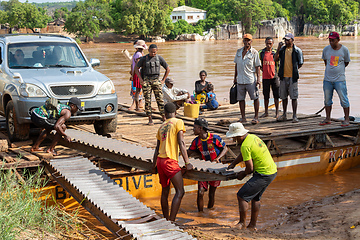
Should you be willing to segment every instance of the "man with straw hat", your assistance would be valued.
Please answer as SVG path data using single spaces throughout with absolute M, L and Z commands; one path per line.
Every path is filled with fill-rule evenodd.
M 254 174 L 242 187 L 237 194 L 240 218 L 236 226 L 242 229 L 249 228 L 247 229 L 257 230 L 256 227 L 257 218 L 260 210 L 260 200 L 262 195 L 271 182 L 274 180 L 277 174 L 277 167 L 265 143 L 260 138 L 253 134 L 248 133 L 248 132 L 240 122 L 230 124 L 229 130 L 226 134 L 227 137 L 231 137 L 235 141 L 240 144 L 241 153 L 228 167 L 228 169 L 233 169 L 239 162 L 244 161 L 246 166 L 245 170 L 238 173 L 237 179 L 241 180 L 250 174 Z M 250 222 L 247 226 L 245 225 L 248 206 L 251 200 L 251 218 Z

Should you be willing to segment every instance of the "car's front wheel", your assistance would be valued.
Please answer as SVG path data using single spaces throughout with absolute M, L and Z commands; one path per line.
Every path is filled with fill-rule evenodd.
M 106 135 L 109 133 L 116 132 L 117 126 L 117 116 L 113 119 L 103 120 L 95 121 L 94 125 L 95 131 L 97 134 L 102 135 Z
M 8 135 L 10 141 L 21 141 L 29 139 L 30 125 L 29 123 L 22 124 L 19 124 L 17 120 L 15 109 L 13 101 L 11 101 L 13 100 L 9 101 L 6 107 L 6 123 Z

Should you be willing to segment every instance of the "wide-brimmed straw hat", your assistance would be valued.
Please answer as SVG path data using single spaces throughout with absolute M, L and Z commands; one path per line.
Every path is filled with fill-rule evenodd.
M 134 44 L 134 48 L 138 48 L 147 49 L 148 48 L 144 40 L 139 40 Z
M 230 130 L 226 133 L 226 137 L 231 137 L 244 136 L 250 130 L 245 129 L 242 123 L 238 122 L 230 124 L 229 129 Z

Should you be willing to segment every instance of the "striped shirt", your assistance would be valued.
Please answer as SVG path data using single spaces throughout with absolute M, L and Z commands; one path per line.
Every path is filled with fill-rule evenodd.
M 208 137 L 205 139 L 201 139 L 197 137 L 193 140 L 189 150 L 194 151 L 198 151 L 201 153 L 202 157 L 203 160 L 212 161 L 219 155 L 225 146 L 225 142 L 220 138 L 220 136 L 212 134 L 213 133 L 208 133 Z

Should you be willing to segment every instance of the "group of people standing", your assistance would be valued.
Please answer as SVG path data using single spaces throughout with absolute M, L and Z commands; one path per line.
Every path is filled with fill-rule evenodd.
M 287 121 L 287 114 L 288 98 L 291 98 L 292 108 L 292 122 L 296 123 L 299 121 L 297 117 L 299 69 L 303 66 L 304 60 L 302 50 L 294 44 L 294 34 L 288 33 L 278 45 L 277 50 L 273 49 L 274 41 L 272 37 L 267 37 L 265 41 L 265 48 L 259 52 L 252 47 L 252 34 L 245 34 L 243 37 L 243 47 L 237 50 L 234 61 L 235 65 L 234 84 L 237 84 L 237 99 L 239 102 L 241 117 L 239 121 L 243 123 L 247 122 L 245 114 L 245 98 L 247 92 L 254 103 L 254 117 L 251 123 L 255 124 L 259 123 L 259 90 L 261 84 L 260 77 L 260 72 L 262 69 L 262 81 L 265 112 L 260 117 L 267 117 L 270 94 L 270 87 L 273 93 L 276 112 L 274 117 L 279 121 Z M 340 43 L 340 35 L 336 32 L 331 32 L 328 37 L 329 41 L 329 45 L 324 48 L 322 58 L 326 66 L 323 84 L 324 100 L 326 115 L 326 119 L 319 124 L 322 125 L 331 124 L 332 99 L 334 90 L 338 93 L 341 104 L 344 110 L 344 119 L 342 126 L 349 126 L 349 103 L 347 95 L 345 72 L 345 67 L 350 63 L 350 54 L 348 49 Z M 282 99 L 283 112 L 281 116 L 279 114 L 279 99 Z
M 254 101 L 255 114 L 252 124 L 258 124 L 260 75 L 260 71 L 263 71 L 262 78 L 263 92 L 265 100 L 265 112 L 262 117 L 268 116 L 268 109 L 270 88 L 273 92 L 275 101 L 276 113 L 275 117 L 279 121 L 286 121 L 287 115 L 288 96 L 291 100 L 293 112 L 292 123 L 298 122 L 297 107 L 299 70 L 304 62 L 303 55 L 301 49 L 294 45 L 294 35 L 289 33 L 284 36 L 285 43 L 280 42 L 277 51 L 273 49 L 274 40 L 268 36 L 265 41 L 266 47 L 258 53 L 251 45 L 253 37 L 249 34 L 245 34 L 243 38 L 244 47 L 237 50 L 235 57 L 235 72 L 234 81 L 237 85 L 237 98 L 240 107 L 241 117 L 240 121 L 230 125 L 226 136 L 237 142 L 240 146 L 240 155 L 227 167 L 232 170 L 240 161 L 245 163 L 245 170 L 238 173 L 237 179 L 242 180 L 249 174 L 253 174 L 237 193 L 239 212 L 239 220 L 237 227 L 242 228 L 256 229 L 256 224 L 260 208 L 260 200 L 265 190 L 277 175 L 277 167 L 265 143 L 255 135 L 249 133 L 242 123 L 246 122 L 245 111 L 245 98 L 247 92 Z M 198 152 L 203 160 L 219 162 L 229 149 L 219 135 L 210 133 L 207 121 L 203 118 L 195 118 L 193 130 L 195 138 L 187 150 L 184 138 L 185 129 L 183 120 L 176 118 L 177 105 L 168 101 L 162 109 L 158 103 L 160 112 L 164 114 L 164 121 L 156 133 L 157 143 L 153 158 L 153 173 L 158 173 L 162 187 L 161 204 L 163 214 L 166 219 L 174 222 L 185 192 L 182 175 L 193 168 L 189 158 L 193 153 Z M 349 122 L 349 106 L 345 78 L 345 68 L 350 61 L 349 49 L 339 43 L 340 38 L 338 33 L 332 31 L 329 35 L 330 45 L 324 48 L 322 56 L 326 67 L 323 85 L 325 102 L 326 118 L 319 125 L 331 124 L 330 117 L 332 102 L 333 90 L 337 90 L 345 116 L 342 126 L 347 126 Z M 143 76 L 139 77 L 141 85 L 160 91 L 160 85 L 168 75 L 169 70 L 168 65 L 158 58 L 159 64 L 147 64 L 148 57 L 144 56 L 136 65 L 135 72 L 140 74 L 139 70 L 141 67 Z M 209 191 L 208 209 L 213 208 L 215 201 L 215 192 L 220 183 L 219 181 L 198 181 L 198 188 L 197 205 L 199 212 L 203 211 L 204 202 L 203 198 L 205 191 Z M 157 80 L 159 75 L 152 77 L 145 75 L 147 66 L 159 67 L 161 65 L 167 70 L 162 81 Z M 207 75 L 205 71 L 200 71 L 200 80 L 195 83 L 195 92 L 200 96 L 210 85 L 205 79 Z M 176 193 L 172 200 L 171 211 L 168 202 L 168 198 L 170 191 L 170 181 L 174 186 Z M 251 221 L 246 225 L 247 210 L 251 201 Z M 184 169 L 179 167 L 178 159 L 181 154 L 185 163 Z M 279 115 L 279 97 L 283 104 L 283 114 Z M 166 80 L 165 86 L 170 89 L 175 82 Z M 156 79 L 157 83 L 146 83 L 144 82 Z M 155 51 L 152 57 L 156 56 L 156 51 L 149 50 L 149 55 Z M 146 108 L 147 114 L 151 109 L 149 103 Z

